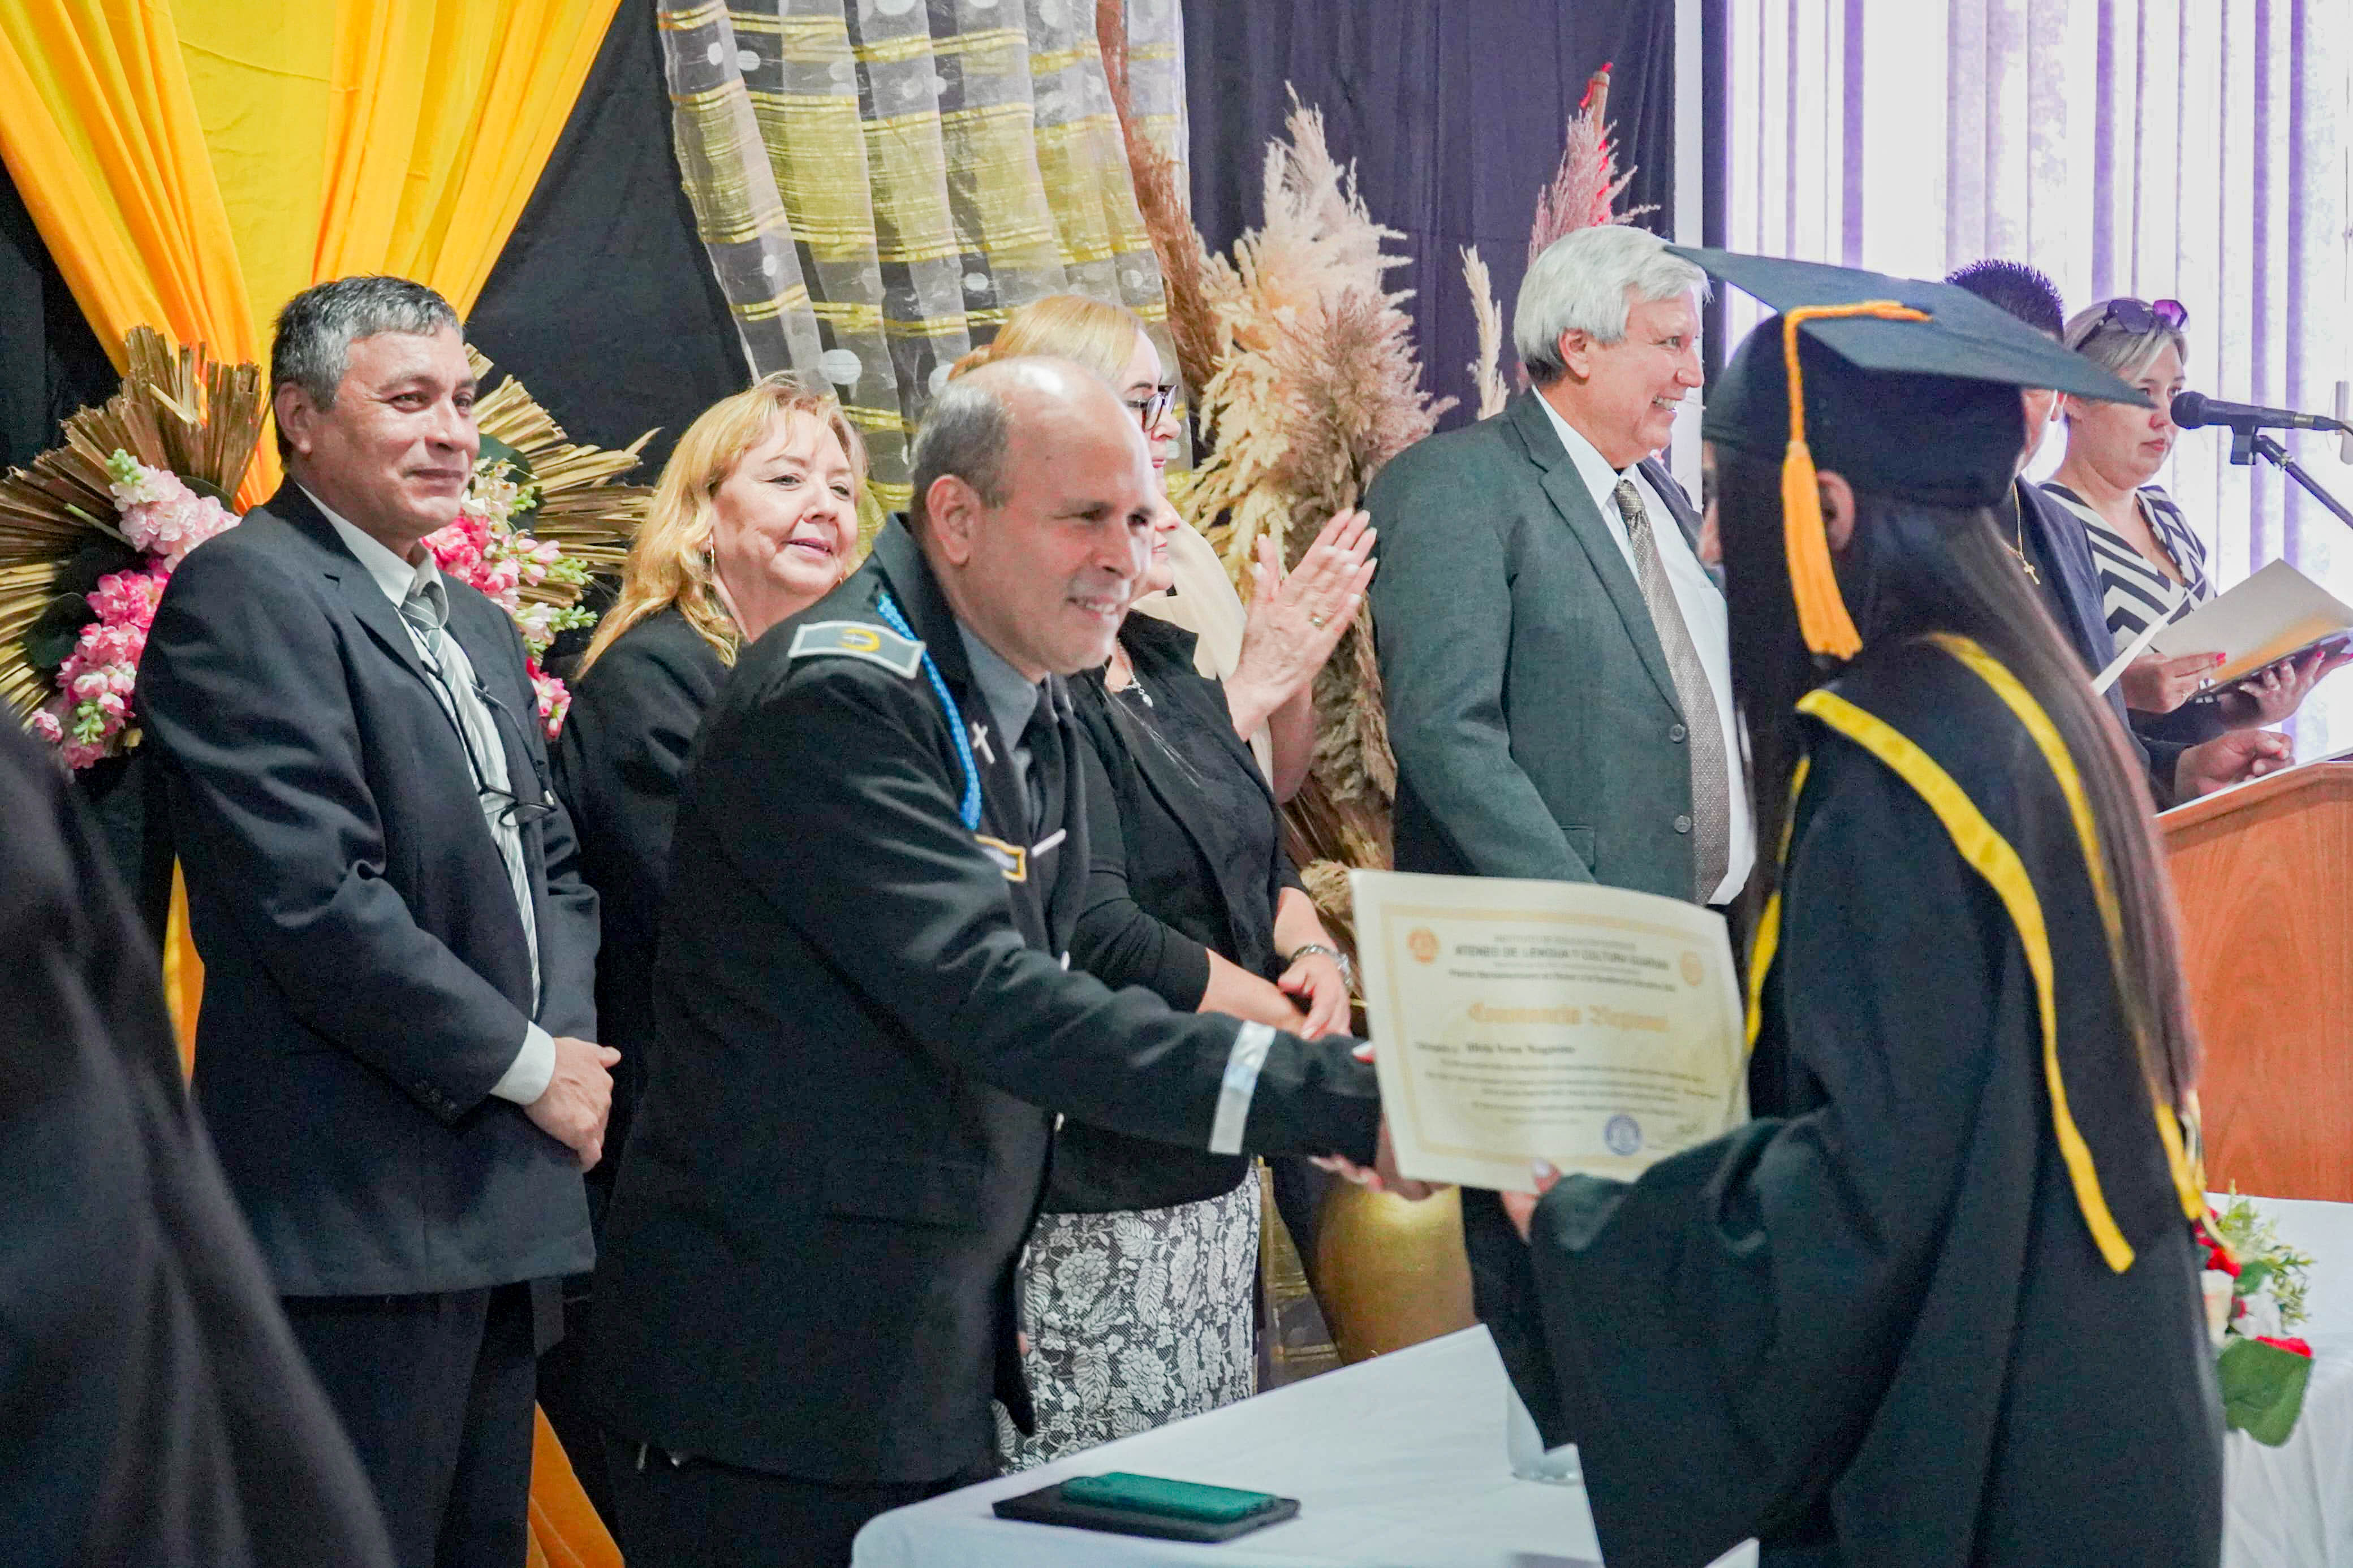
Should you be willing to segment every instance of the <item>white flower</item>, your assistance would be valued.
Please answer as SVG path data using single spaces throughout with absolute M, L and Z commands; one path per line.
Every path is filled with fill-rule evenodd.
M 2245 1311 L 2235 1325 L 2241 1334 L 2249 1338 L 2267 1337 L 2277 1338 L 2284 1334 L 2276 1300 L 2266 1288 L 2244 1297 Z
M 2221 1270 L 2208 1269 L 2201 1272 L 2201 1286 L 2210 1336 L 2217 1349 L 2223 1344 L 2229 1323 L 2235 1282 L 2234 1276 Z

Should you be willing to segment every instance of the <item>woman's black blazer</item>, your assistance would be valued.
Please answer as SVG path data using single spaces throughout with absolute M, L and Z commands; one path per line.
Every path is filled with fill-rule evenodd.
M 646 618 L 617 638 L 574 686 L 572 706 L 551 756 L 555 787 L 570 814 L 579 840 L 582 877 L 598 893 L 603 924 L 596 982 L 602 1043 L 620 1051 L 603 1159 L 587 1175 L 596 1210 L 618 1169 L 631 1116 L 648 1080 L 649 1053 L 655 1043 L 652 989 L 656 941 L 668 881 L 670 851 L 681 784 L 693 743 L 727 669 L 716 651 L 674 606 Z
M 1194 634 L 1152 617 L 1132 614 L 1120 632 L 1140 684 L 1155 698 L 1150 720 L 1171 734 L 1181 727 L 1217 744 L 1192 749 L 1217 764 L 1210 777 L 1195 777 L 1138 728 L 1094 671 L 1071 679 L 1071 689 L 1082 732 L 1091 866 L 1086 900 L 1071 940 L 1071 964 L 1114 986 L 1145 986 L 1177 1009 L 1197 1008 L 1208 981 L 1210 950 L 1253 973 L 1272 979 L 1285 967 L 1273 938 L 1274 910 L 1282 888 L 1301 885 L 1282 848 L 1277 805 L 1247 745 L 1235 732 L 1221 686 L 1194 670 Z M 1250 1162 L 1115 1134 L 1071 1121 L 1059 1137 L 1046 1207 L 1051 1212 L 1100 1212 L 1161 1207 L 1222 1195 L 1244 1179 Z M 1219 813 L 1262 813 L 1271 853 L 1244 879 L 1206 847 Z

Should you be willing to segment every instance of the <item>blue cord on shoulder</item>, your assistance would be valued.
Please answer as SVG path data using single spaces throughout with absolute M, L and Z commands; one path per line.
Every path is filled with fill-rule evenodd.
M 961 713 L 927 646 L 922 655 L 922 665 L 933 689 L 944 707 L 964 775 L 965 788 L 959 814 L 967 831 L 978 831 L 982 815 L 981 783 Z M 878 594 L 877 611 L 899 636 L 920 643 L 887 589 Z

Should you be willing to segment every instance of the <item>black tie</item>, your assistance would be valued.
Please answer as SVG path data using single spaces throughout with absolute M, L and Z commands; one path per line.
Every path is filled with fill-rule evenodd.
M 1058 826 L 1064 809 L 1061 799 L 1065 763 L 1063 743 L 1056 706 L 1057 694 L 1050 686 L 1041 695 L 1020 741 L 1031 754 L 1025 778 L 1030 846 L 1041 844 Z

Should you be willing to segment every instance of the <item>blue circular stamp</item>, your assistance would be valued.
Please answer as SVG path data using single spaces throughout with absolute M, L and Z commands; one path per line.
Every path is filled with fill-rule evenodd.
M 1605 1143 L 1612 1153 L 1622 1157 L 1635 1154 L 1642 1147 L 1642 1134 L 1639 1122 L 1630 1115 L 1619 1112 L 1606 1122 L 1603 1131 Z

